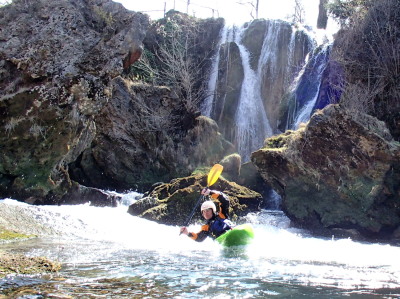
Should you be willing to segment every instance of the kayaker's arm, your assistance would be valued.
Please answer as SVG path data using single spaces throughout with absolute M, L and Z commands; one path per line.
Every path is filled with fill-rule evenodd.
M 198 242 L 200 242 L 204 241 L 209 234 L 209 227 L 208 225 L 204 225 L 201 227 L 201 231 L 197 233 L 190 232 L 189 231 L 187 235 L 192 239 Z

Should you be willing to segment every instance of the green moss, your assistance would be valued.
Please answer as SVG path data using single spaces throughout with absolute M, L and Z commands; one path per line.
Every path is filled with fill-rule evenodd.
M 287 142 L 290 137 L 291 139 L 294 131 L 289 130 L 284 133 L 279 135 L 276 135 L 266 139 L 264 145 L 266 147 L 270 149 L 277 149 L 287 147 Z
M 34 237 L 36 237 L 37 236 L 31 235 L 27 235 L 19 233 L 5 229 L 1 227 L 0 228 L 0 243 L 2 239 L 3 240 L 8 241 L 18 239 L 26 239 Z
M 94 6 L 94 11 L 101 20 L 108 26 L 112 26 L 114 22 L 115 22 L 111 13 L 106 11 L 102 8 L 97 6 Z

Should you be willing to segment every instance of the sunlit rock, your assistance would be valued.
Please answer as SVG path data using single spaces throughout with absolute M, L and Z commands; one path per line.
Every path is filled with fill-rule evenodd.
M 312 116 L 308 124 L 296 131 L 288 131 L 283 134 L 266 139 L 264 147 L 252 154 L 252 161 L 262 176 L 282 197 L 282 208 L 293 221 L 302 227 L 314 229 L 328 228 L 357 229 L 363 236 L 388 238 L 400 225 L 399 209 L 400 155 L 400 144 L 393 140 L 384 123 L 369 115 L 344 110 L 337 105 L 331 105 Z

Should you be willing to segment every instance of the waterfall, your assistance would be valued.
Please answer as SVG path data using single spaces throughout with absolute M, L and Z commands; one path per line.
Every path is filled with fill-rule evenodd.
M 282 106 L 284 95 L 288 93 L 293 81 L 306 63 L 307 54 L 314 48 L 314 43 L 308 34 L 303 30 L 297 30 L 287 22 L 276 20 L 268 20 L 245 24 L 240 27 L 224 27 L 221 31 L 220 37 L 211 67 L 208 84 L 207 95 L 202 104 L 201 108 L 202 114 L 212 118 L 217 122 L 224 137 L 235 145 L 237 152 L 241 155 L 243 163 L 249 161 L 252 152 L 262 147 L 265 139 L 283 129 L 278 127 L 281 122 L 281 109 L 285 110 L 283 114 L 291 116 L 291 121 L 287 117 L 288 126 L 294 122 L 294 114 L 301 110 Z M 324 68 L 318 68 L 318 74 L 322 75 Z M 255 30 L 254 40 L 251 30 Z M 317 80 L 313 78 L 314 87 Z M 295 111 L 288 114 L 288 110 Z M 306 117 L 310 113 L 304 112 Z M 297 105 L 301 108 L 305 105 Z
M 261 88 L 260 65 L 262 66 L 263 62 L 269 51 L 268 44 L 269 39 L 265 37 L 264 41 L 258 67 L 256 72 L 250 67 L 250 58 L 249 53 L 245 47 L 241 42 L 243 31 L 243 27 L 241 31 L 236 37 L 235 41 L 239 48 L 244 70 L 244 79 L 242 85 L 239 102 L 235 117 L 236 135 L 236 143 L 238 151 L 241 155 L 244 162 L 250 161 L 250 156 L 252 151 L 261 147 L 265 138 L 272 135 L 272 131 L 263 104 L 263 100 L 261 96 Z
M 300 124 L 308 121 L 309 120 L 319 98 L 323 75 L 327 65 L 329 54 L 330 45 L 324 45 L 320 51 L 314 55 L 306 65 L 300 74 L 299 78 L 295 82 L 292 92 L 292 100 L 294 103 L 294 111 L 292 119 L 294 119 L 292 124 L 288 123 L 289 124 L 288 128 L 296 130 Z

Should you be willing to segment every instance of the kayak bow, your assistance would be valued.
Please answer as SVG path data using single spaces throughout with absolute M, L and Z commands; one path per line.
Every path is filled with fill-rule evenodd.
M 243 224 L 235 227 L 217 238 L 216 239 L 219 243 L 225 247 L 238 246 L 247 245 L 253 241 L 254 237 L 254 232 L 252 226 L 249 224 Z

